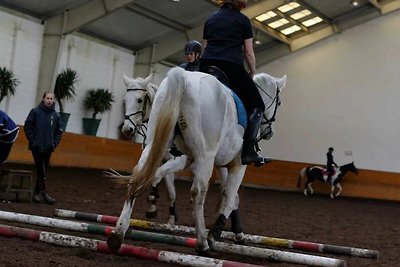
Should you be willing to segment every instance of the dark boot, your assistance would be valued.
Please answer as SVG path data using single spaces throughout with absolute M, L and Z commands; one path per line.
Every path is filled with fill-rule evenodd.
M 42 191 L 42 196 L 45 202 L 50 205 L 54 204 L 56 200 L 50 196 L 47 192 L 48 191 L 44 191 L 43 193 Z
M 260 166 L 264 164 L 264 158 L 257 154 L 256 149 L 256 137 L 259 130 L 260 125 L 262 117 L 262 110 L 255 108 L 248 116 L 248 124 L 244 136 L 244 140 L 242 150 L 241 159 L 243 165 L 247 165 L 253 163 L 257 166 Z

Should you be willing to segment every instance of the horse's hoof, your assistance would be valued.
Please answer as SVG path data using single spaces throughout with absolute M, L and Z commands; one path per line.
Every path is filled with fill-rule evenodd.
M 175 216 L 170 216 L 170 218 L 167 223 L 167 224 L 171 225 L 175 225 L 176 220 Z
M 196 250 L 199 255 L 199 256 L 206 257 L 212 257 L 210 250 L 210 249 L 201 250 L 196 248 Z
M 336 196 L 330 195 L 331 199 L 334 199 L 335 197 Z
M 248 244 L 244 238 L 240 240 L 236 240 L 235 239 L 234 244 L 239 245 L 247 246 Z
M 113 232 L 110 233 L 107 239 L 107 245 L 109 250 L 114 253 L 119 250 L 122 244 L 123 239 L 121 235 L 113 231 Z
M 151 219 L 157 217 L 157 210 L 153 211 L 146 211 L 146 218 Z
M 211 234 L 210 233 L 207 237 L 207 242 L 210 249 L 212 250 L 214 249 L 215 241 L 216 243 L 214 236 Z

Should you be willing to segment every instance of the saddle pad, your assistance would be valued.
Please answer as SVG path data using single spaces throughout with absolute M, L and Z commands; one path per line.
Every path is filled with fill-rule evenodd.
M 246 112 L 243 104 L 239 97 L 231 90 L 231 92 L 237 108 L 238 124 L 242 126 L 245 130 L 247 126 L 247 114 Z

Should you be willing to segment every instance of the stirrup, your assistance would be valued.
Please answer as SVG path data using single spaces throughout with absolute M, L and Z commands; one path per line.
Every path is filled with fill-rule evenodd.
M 264 165 L 264 164 L 268 164 L 268 163 L 272 162 L 272 159 L 268 157 L 264 157 L 262 162 L 256 162 L 253 164 L 255 168 L 256 167 L 260 167 Z

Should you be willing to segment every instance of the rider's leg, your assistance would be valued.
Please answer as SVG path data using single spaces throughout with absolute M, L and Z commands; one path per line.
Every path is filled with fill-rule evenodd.
M 259 108 L 255 108 L 248 116 L 248 124 L 244 135 L 244 139 L 241 157 L 242 163 L 245 165 L 253 163 L 258 164 L 264 161 L 263 157 L 257 154 L 256 149 L 256 137 L 259 130 L 260 125 L 262 117 L 263 110 Z

